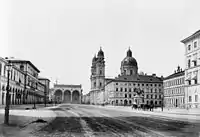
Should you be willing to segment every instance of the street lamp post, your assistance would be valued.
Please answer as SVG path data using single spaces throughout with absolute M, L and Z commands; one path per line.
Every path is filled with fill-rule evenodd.
M 164 95 L 162 95 L 162 110 L 163 112 L 164 102 Z
M 34 104 L 33 109 L 36 109 L 36 104 L 35 100 L 36 96 L 35 89 L 37 88 L 35 88 L 33 83 L 32 82 L 32 87 L 34 94 Z
M 7 72 L 8 72 L 7 75 L 7 84 L 6 91 L 7 89 L 6 96 L 6 102 L 5 111 L 4 124 L 8 125 L 9 123 L 9 108 L 10 102 L 9 89 L 10 91 L 9 84 L 9 79 L 10 75 L 11 65 L 9 64 L 6 66 L 8 67 Z

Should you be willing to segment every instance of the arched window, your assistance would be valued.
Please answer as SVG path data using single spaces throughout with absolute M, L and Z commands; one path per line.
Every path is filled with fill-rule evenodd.
M 133 73 L 133 70 L 130 70 L 130 75 L 134 74 Z
M 20 65 L 20 70 L 24 71 L 24 65 Z
M 127 98 L 127 94 L 125 94 L 125 98 Z
M 100 76 L 102 74 L 102 70 L 100 70 Z

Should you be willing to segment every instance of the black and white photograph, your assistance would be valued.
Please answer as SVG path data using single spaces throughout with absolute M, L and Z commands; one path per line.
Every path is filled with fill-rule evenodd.
M 0 137 L 200 137 L 200 0 L 195 0 L 0 0 Z

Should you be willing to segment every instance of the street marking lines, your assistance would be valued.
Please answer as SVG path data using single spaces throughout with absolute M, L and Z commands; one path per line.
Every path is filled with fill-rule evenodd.
M 87 137 L 95 137 L 91 128 L 90 129 L 86 121 L 81 118 L 80 115 L 70 110 L 67 112 L 69 112 L 75 115 L 75 116 L 80 118 L 80 123 L 82 127 L 82 129 L 83 129 L 85 133 L 84 136 Z

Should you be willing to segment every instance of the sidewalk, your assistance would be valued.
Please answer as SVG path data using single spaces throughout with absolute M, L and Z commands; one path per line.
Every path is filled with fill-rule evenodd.
M 160 111 L 162 110 L 159 108 L 153 111 L 154 112 L 150 111 L 136 110 L 131 108 L 131 106 L 113 106 L 107 105 L 109 106 L 100 106 L 100 107 L 109 109 L 113 109 L 117 110 L 124 111 L 131 113 L 138 113 L 145 114 L 150 116 L 152 115 L 162 117 L 166 117 L 174 119 L 187 120 L 193 120 L 197 121 L 196 120 L 200 121 L 200 109 L 183 110 L 175 109 L 164 109 L 164 111 Z
M 44 108 L 43 106 L 39 105 L 35 106 L 37 107 L 37 109 L 33 109 L 25 110 L 25 108 L 29 108 L 34 105 L 19 105 L 14 107 L 9 111 L 9 126 L 3 124 L 4 122 L 4 113 L 5 111 L 3 107 L 1 108 L 0 109 L 0 137 L 9 136 L 14 137 L 16 136 L 25 137 L 29 136 L 29 133 L 39 128 L 41 127 L 39 126 L 46 124 L 55 118 L 56 116 L 56 114 L 51 110 L 49 110 L 49 108 L 56 107 L 58 106 L 46 107 Z M 32 123 L 37 120 L 40 119 L 41 119 L 47 122 L 47 123 Z
M 27 108 L 32 109 L 34 105 L 32 104 L 23 104 L 21 105 L 11 105 L 9 106 L 10 110 L 14 110 L 12 109 L 17 110 L 15 109 L 19 110 L 17 109 L 25 110 Z M 44 104 L 36 104 L 36 109 L 38 109 L 45 108 Z M 54 104 L 46 104 L 46 107 L 56 106 Z M 5 109 L 5 105 L 0 105 L 0 109 Z

